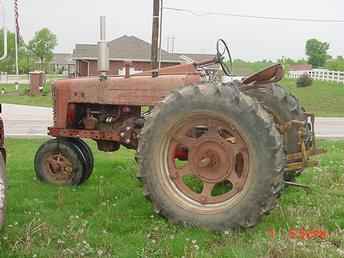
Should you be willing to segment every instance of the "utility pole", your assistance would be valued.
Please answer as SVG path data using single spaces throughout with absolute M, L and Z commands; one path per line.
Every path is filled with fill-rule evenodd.
M 174 54 L 175 50 L 175 41 L 176 37 L 174 36 L 171 37 L 172 45 L 172 49 L 171 53 Z
M 160 2 L 162 0 L 153 0 L 153 17 L 152 38 L 152 47 L 151 51 L 152 71 L 153 69 L 152 76 L 156 78 L 159 74 L 158 67 L 159 69 L 159 53 L 158 53 L 160 42 L 159 44 L 160 38 L 160 13 L 161 9 Z

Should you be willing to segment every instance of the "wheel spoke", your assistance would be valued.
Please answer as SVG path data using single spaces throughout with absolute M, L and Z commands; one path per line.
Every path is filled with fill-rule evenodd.
M 204 197 L 207 198 L 207 197 L 211 197 L 212 192 L 214 187 L 215 187 L 215 183 L 211 183 L 205 182 L 203 184 L 203 189 L 201 194 L 203 198 Z
M 239 154 L 242 153 L 247 153 L 248 151 L 247 147 L 243 144 L 239 142 L 237 142 L 237 139 L 233 137 L 226 139 L 226 143 L 225 145 L 229 152 L 233 153 L 233 155 L 234 157 Z
M 193 173 L 188 164 L 187 164 L 181 168 L 176 169 L 176 171 L 179 176 L 180 177 L 189 176 L 187 175 L 192 175 Z
M 231 182 L 232 185 L 234 190 L 241 190 L 240 187 L 241 189 L 242 182 L 242 178 L 238 176 L 237 172 L 233 170 L 227 179 Z
M 207 135 L 210 136 L 219 136 L 219 128 L 217 124 L 212 120 L 208 120 L 207 124 L 208 130 L 208 131 Z

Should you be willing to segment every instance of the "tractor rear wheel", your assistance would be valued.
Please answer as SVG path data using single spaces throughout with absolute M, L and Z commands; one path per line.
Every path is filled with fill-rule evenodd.
M 143 179 L 145 195 L 152 201 L 156 212 L 168 218 L 171 222 L 194 226 L 198 226 L 219 231 L 231 229 L 252 227 L 258 223 L 260 218 L 274 207 L 279 193 L 283 188 L 283 171 L 286 159 L 283 149 L 281 136 L 275 127 L 272 117 L 253 99 L 241 93 L 236 87 L 205 85 L 192 86 L 181 89 L 172 94 L 154 109 L 142 132 L 138 152 L 140 175 Z
M 0 228 L 1 230 L 4 221 L 5 215 L 5 190 L 6 192 L 5 183 L 5 162 L 2 154 L 0 151 Z
M 254 88 L 244 92 L 262 104 L 265 109 L 272 115 L 275 121 L 278 125 L 280 127 L 284 125 L 293 120 L 301 121 L 304 122 L 306 118 L 305 111 L 300 104 L 297 98 L 291 94 L 284 88 L 276 84 L 271 84 L 266 87 L 262 88 Z M 284 142 L 285 149 L 288 154 L 293 154 L 301 152 L 301 146 L 299 142 L 299 135 L 298 128 L 293 127 L 288 129 L 285 133 Z M 292 171 L 285 173 L 285 179 L 288 181 L 294 181 L 296 176 L 303 172 L 299 170 L 297 171 Z
M 80 185 L 85 174 L 85 172 L 88 168 L 88 163 L 83 153 L 79 147 L 71 142 L 61 139 L 54 139 L 47 142 L 40 147 L 36 154 L 35 159 L 35 169 L 37 177 L 40 180 L 51 184 L 67 186 L 70 185 Z

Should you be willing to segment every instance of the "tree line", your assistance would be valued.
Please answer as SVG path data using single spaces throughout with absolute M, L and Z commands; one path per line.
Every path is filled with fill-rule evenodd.
M 34 37 L 27 43 L 21 38 L 19 38 L 18 43 L 18 50 L 19 56 L 18 60 L 20 73 L 27 73 L 35 69 L 48 70 L 48 66 L 49 62 L 53 59 L 53 51 L 58 43 L 57 36 L 48 29 L 46 27 L 35 33 Z M 8 32 L 8 57 L 4 60 L 0 62 L 0 72 L 15 73 L 15 34 L 11 32 Z M 0 30 L 0 39 L 3 39 L 4 33 L 3 30 Z M 3 46 L 3 40 L 0 40 L 0 49 L 2 52 Z
M 305 45 L 305 50 L 306 58 L 299 59 L 295 59 L 284 57 L 277 60 L 277 62 L 283 64 L 287 71 L 291 65 L 300 64 L 311 64 L 315 68 L 325 68 L 329 70 L 338 71 L 344 71 L 344 60 L 343 56 L 332 57 L 328 53 L 330 48 L 330 44 L 326 42 L 322 42 L 317 39 L 308 39 Z M 251 73 L 256 72 L 276 63 L 271 60 L 266 60 L 250 62 L 239 59 L 235 59 L 233 63 L 234 74 L 239 75 L 247 75 Z
M 330 48 L 330 44 L 326 42 L 323 42 L 317 39 L 313 38 L 308 40 L 305 45 L 305 52 L 307 59 L 294 60 L 290 58 L 283 58 L 278 61 L 282 63 L 287 67 L 294 64 L 307 64 L 305 63 L 311 64 L 315 68 L 325 68 L 329 70 L 338 71 L 344 71 L 344 60 L 343 56 L 332 57 L 328 53 Z

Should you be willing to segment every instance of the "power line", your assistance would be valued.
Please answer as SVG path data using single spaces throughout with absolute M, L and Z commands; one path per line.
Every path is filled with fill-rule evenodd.
M 262 16 L 251 15 L 243 14 L 232 13 L 222 12 L 201 12 L 189 9 L 176 8 L 170 7 L 164 7 L 164 10 L 167 10 L 175 12 L 184 13 L 190 14 L 196 16 L 221 16 L 234 17 L 243 18 L 256 19 L 267 20 L 282 21 L 303 22 L 324 23 L 344 23 L 344 20 L 338 19 L 322 19 L 306 18 L 284 17 Z

